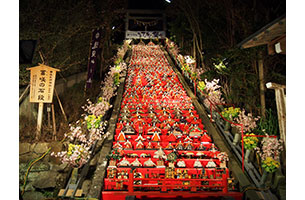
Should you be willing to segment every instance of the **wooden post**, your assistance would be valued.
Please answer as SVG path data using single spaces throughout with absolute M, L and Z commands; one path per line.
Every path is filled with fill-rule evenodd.
M 260 95 L 261 111 L 261 116 L 265 118 L 266 114 L 265 116 L 266 111 L 265 98 L 265 88 L 264 77 L 263 60 L 262 56 L 263 52 L 261 50 L 259 53 L 258 68 L 259 66 L 259 75 L 260 91 Z
M 57 140 L 56 131 L 56 127 L 55 114 L 54 105 L 52 102 L 52 114 L 53 128 L 53 139 L 56 140 Z
M 269 82 L 269 83 L 265 84 L 268 89 L 273 89 L 275 90 L 275 94 L 276 100 L 277 110 L 279 126 L 280 135 L 281 139 L 283 139 L 285 147 L 286 147 L 286 99 L 285 95 L 284 90 L 286 86 Z
M 62 112 L 66 122 L 68 122 L 67 118 L 62 105 L 57 92 L 55 87 L 54 89 L 55 93 L 60 106 Z
M 39 140 L 41 133 L 42 120 L 43 112 L 43 102 L 39 102 L 38 109 L 38 113 L 37 124 L 36 139 L 37 140 Z
M 48 125 L 48 129 L 51 129 L 51 118 L 50 120 L 51 117 L 50 116 L 51 108 L 49 103 L 47 106 L 47 111 Z

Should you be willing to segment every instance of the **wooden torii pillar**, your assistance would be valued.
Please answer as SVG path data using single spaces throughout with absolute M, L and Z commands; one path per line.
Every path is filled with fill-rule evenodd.
M 283 139 L 285 147 L 286 149 L 286 98 L 284 90 L 287 87 L 284 85 L 282 85 L 274 83 L 268 82 L 265 86 L 269 89 L 273 89 L 275 90 L 275 94 L 276 100 L 277 110 L 279 126 L 280 135 L 281 139 Z

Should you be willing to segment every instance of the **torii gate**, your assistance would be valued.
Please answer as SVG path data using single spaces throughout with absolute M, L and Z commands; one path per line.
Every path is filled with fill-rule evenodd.
M 163 10 L 156 10 L 136 9 L 128 9 L 126 13 L 125 26 L 125 39 L 153 39 L 157 38 L 160 39 L 164 39 L 166 35 L 166 16 Z

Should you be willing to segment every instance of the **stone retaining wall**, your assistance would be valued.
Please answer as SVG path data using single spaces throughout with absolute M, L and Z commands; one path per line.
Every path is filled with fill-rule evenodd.
M 23 196 L 23 200 L 38 200 L 52 197 L 58 193 L 58 190 L 65 187 L 65 183 L 68 177 L 69 167 L 67 164 L 61 164 L 60 159 L 50 156 L 51 152 L 56 151 L 54 152 L 61 151 L 63 147 L 63 144 L 59 142 L 54 142 L 50 143 L 38 143 L 34 144 L 26 143 L 19 143 L 19 181 L 20 191 L 22 191 L 24 182 L 25 175 L 31 161 L 42 156 L 51 146 L 51 151 L 42 159 L 36 162 L 32 167 L 28 174 L 27 182 Z

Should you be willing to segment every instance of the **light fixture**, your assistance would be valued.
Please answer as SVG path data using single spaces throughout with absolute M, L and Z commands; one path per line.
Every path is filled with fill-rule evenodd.
M 168 3 L 171 3 L 171 0 L 164 0 Z
M 115 29 L 115 25 L 114 27 L 113 25 L 112 30 Z

